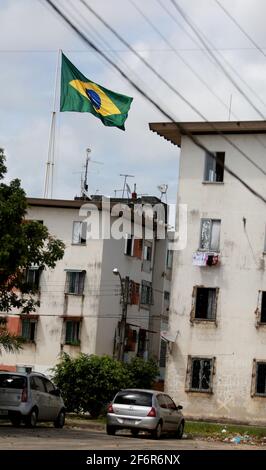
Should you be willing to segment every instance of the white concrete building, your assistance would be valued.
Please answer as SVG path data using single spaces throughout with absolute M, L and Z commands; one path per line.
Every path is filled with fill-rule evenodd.
M 103 205 L 100 197 L 95 197 L 93 201 L 79 200 L 28 199 L 28 219 L 41 221 L 47 226 L 50 234 L 64 241 L 66 246 L 64 257 L 57 264 L 55 269 L 41 272 L 34 268 L 29 271 L 28 280 L 38 285 L 40 306 L 34 314 L 21 316 L 17 311 L 8 316 L 8 326 L 9 330 L 24 337 L 27 341 L 19 354 L 2 354 L 0 368 L 12 370 L 29 367 L 41 372 L 46 372 L 54 366 L 63 351 L 75 355 L 79 353 L 116 355 L 119 343 L 119 325 L 122 310 L 121 299 L 121 286 L 119 277 L 113 275 L 113 269 L 118 268 L 122 278 L 127 280 L 128 294 L 125 360 L 135 355 L 145 358 L 149 355 L 158 359 L 159 353 L 160 324 L 151 330 L 153 326 L 151 306 L 157 314 L 161 315 L 164 295 L 162 282 L 154 278 L 154 273 L 158 271 L 162 273 L 165 269 L 167 250 L 167 240 L 146 239 L 131 237 L 116 239 L 112 236 L 108 237 L 108 223 L 110 213 L 112 209 L 111 226 L 121 224 L 120 206 L 114 211 L 114 205 L 120 203 L 130 203 L 128 236 L 132 231 L 131 216 L 137 204 L 150 204 L 154 206 L 160 202 L 158 198 L 150 197 L 135 199 L 112 199 L 110 208 L 105 201 Z M 88 239 L 86 235 L 88 226 L 92 221 L 96 221 L 96 233 L 99 226 L 100 232 L 95 239 Z M 88 209 L 84 204 L 94 204 L 95 212 L 89 211 L 90 219 L 86 221 Z M 156 224 L 152 218 L 152 233 L 156 233 Z M 157 246 L 160 247 L 161 254 L 158 259 Z M 151 349 L 149 343 L 158 345 Z M 164 230 L 168 227 L 163 223 Z
M 185 128 L 200 140 L 205 147 L 217 155 L 217 162 L 197 146 L 172 123 L 150 125 L 151 129 L 181 148 L 178 194 L 178 203 L 187 204 L 188 239 L 185 249 L 174 252 L 170 312 L 170 329 L 177 339 L 169 348 L 166 376 L 166 389 L 178 402 L 183 404 L 185 416 L 200 419 L 230 420 L 248 423 L 266 423 L 266 288 L 265 243 L 266 205 L 219 165 L 221 161 L 266 199 L 265 175 L 241 154 L 235 146 L 251 158 L 256 165 L 266 170 L 266 121 L 254 121 L 250 122 L 182 123 Z M 217 133 L 217 129 L 230 139 L 233 145 Z

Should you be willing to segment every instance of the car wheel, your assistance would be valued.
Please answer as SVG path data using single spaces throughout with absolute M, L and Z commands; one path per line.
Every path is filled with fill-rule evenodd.
M 139 430 L 137 429 L 131 429 L 131 434 L 135 437 L 139 434 Z
M 29 414 L 26 419 L 26 426 L 31 428 L 35 428 L 37 424 L 38 414 L 36 409 L 33 409 Z
M 152 436 L 156 439 L 160 439 L 162 432 L 162 423 L 159 422 L 156 428 L 152 433 Z
M 15 427 L 19 427 L 21 423 L 21 417 L 19 416 L 12 416 L 14 417 L 10 417 L 10 420 L 13 426 Z
M 63 410 L 61 410 L 58 415 L 55 421 L 54 422 L 54 427 L 57 428 L 63 428 L 65 423 L 65 411 Z
M 106 431 L 108 435 L 115 435 L 116 431 L 116 428 L 113 426 L 107 425 L 106 427 Z
M 182 421 L 179 426 L 176 432 L 176 435 L 177 439 L 182 439 L 183 434 L 184 430 L 184 422 Z

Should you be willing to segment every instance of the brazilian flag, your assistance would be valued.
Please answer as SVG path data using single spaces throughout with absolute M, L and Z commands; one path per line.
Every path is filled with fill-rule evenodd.
M 101 120 L 105 126 L 115 126 L 125 131 L 124 123 L 127 118 L 129 109 L 133 98 L 111 91 L 101 86 L 86 78 L 68 59 L 63 53 L 62 55 L 61 86 L 60 111 L 89 112 Z

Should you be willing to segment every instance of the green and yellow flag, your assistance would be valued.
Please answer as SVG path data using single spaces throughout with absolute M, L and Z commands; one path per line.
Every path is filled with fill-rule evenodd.
M 125 131 L 124 123 L 127 118 L 129 109 L 133 98 L 113 92 L 93 82 L 85 77 L 68 59 L 63 53 L 62 55 L 61 86 L 60 111 L 89 112 L 101 120 L 105 126 L 115 126 Z

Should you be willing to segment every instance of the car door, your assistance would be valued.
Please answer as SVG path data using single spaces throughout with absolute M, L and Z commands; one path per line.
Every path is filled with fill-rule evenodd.
M 32 375 L 30 379 L 32 397 L 33 399 L 33 406 L 35 403 L 38 408 L 38 418 L 40 421 L 43 420 L 48 420 L 47 416 L 49 413 L 49 404 L 47 396 L 48 395 L 46 391 L 45 385 L 41 377 L 36 375 Z
M 52 382 L 46 378 L 41 379 L 44 381 L 47 394 L 48 406 L 48 418 L 46 419 L 52 420 L 52 421 L 56 419 L 58 415 L 61 408 L 61 402 L 60 397 L 54 394 L 56 389 Z
M 166 394 L 165 393 L 164 397 L 166 401 L 168 410 L 169 410 L 169 417 L 168 415 L 170 431 L 176 431 L 178 427 L 179 423 L 181 419 L 181 413 L 178 409 L 171 397 Z
M 156 396 L 160 411 L 160 416 L 163 420 L 163 430 L 166 431 L 171 431 L 171 424 L 170 415 L 171 413 L 169 409 L 168 408 L 166 400 L 164 394 L 158 394 L 157 397 Z

